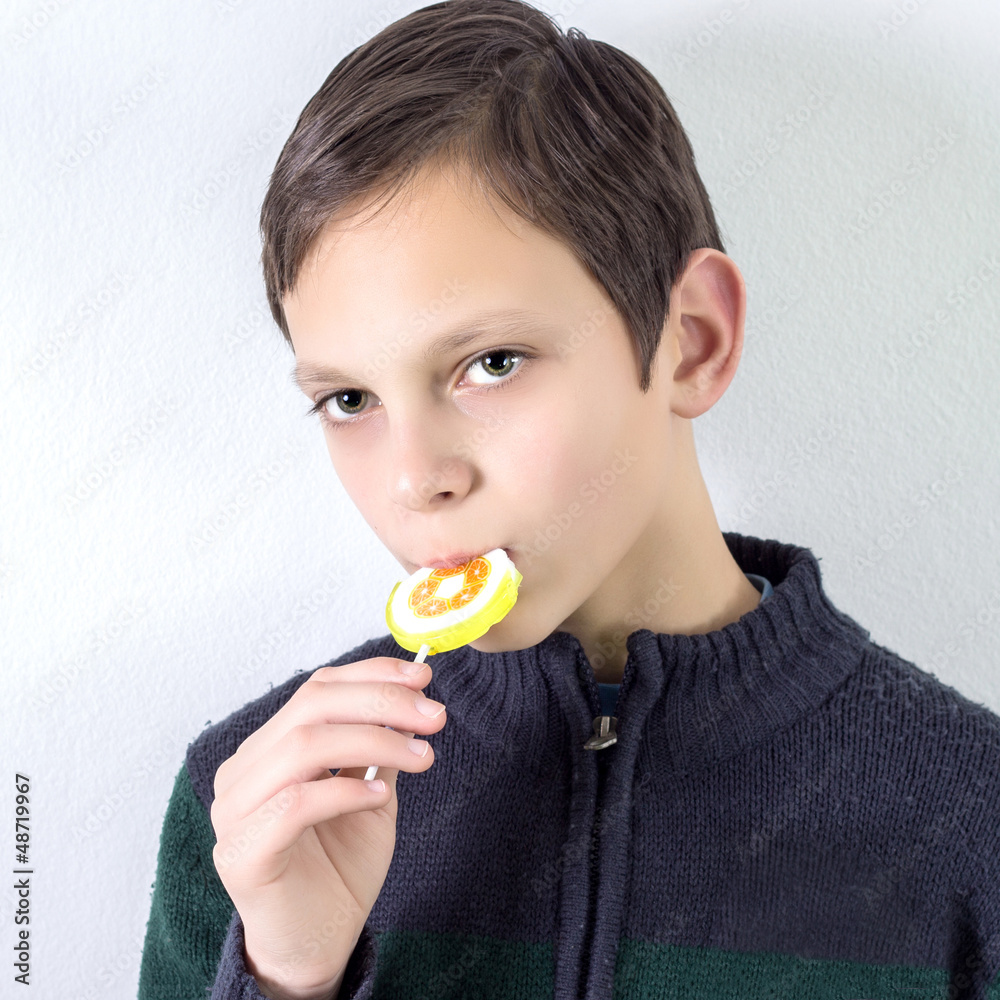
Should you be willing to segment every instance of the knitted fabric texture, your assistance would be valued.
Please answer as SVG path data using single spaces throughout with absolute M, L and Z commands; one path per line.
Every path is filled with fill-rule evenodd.
M 870 639 L 868 632 L 833 606 L 823 591 L 818 561 L 807 548 L 725 532 L 724 538 L 740 568 L 771 580 L 774 592 L 752 611 L 720 630 L 694 636 L 632 632 L 616 710 L 618 742 L 605 750 L 583 750 L 600 706 L 596 682 L 578 640 L 559 631 L 529 649 L 485 655 L 467 647 L 436 656 L 427 695 L 448 707 L 448 723 L 434 736 L 435 764 L 424 774 L 399 773 L 397 843 L 388 875 L 351 959 L 340 997 L 602 1000 L 946 997 L 961 1000 L 1000 999 L 1000 718 Z M 258 1000 L 262 995 L 244 965 L 242 924 L 213 867 L 214 834 L 208 817 L 216 769 L 308 679 L 306 670 L 206 730 L 190 745 L 166 813 L 140 975 L 140 1000 Z M 387 636 L 349 651 L 335 665 L 378 655 L 411 658 Z

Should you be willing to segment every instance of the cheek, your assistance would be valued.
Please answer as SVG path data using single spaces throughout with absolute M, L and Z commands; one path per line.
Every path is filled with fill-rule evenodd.
M 351 500 L 365 518 L 371 524 L 370 513 L 374 515 L 374 504 L 378 495 L 377 486 L 377 479 L 371 462 L 364 462 L 351 458 L 349 449 L 340 449 L 331 439 L 331 435 L 336 432 L 326 431 L 327 449 L 336 475 Z
M 534 518 L 556 517 L 572 505 L 585 503 L 582 494 L 595 476 L 599 477 L 612 461 L 617 447 L 615 421 L 599 419 L 593 408 L 564 398 L 562 405 L 552 406 L 523 426 L 508 450 L 511 457 L 507 476 L 515 509 L 522 508 Z
M 535 567 L 532 575 L 556 573 L 567 595 L 583 596 L 595 576 L 608 571 L 646 517 L 648 506 L 642 484 L 642 471 L 648 463 L 644 452 L 636 449 L 635 414 L 613 406 L 610 397 L 602 410 L 587 400 L 573 401 L 564 397 L 562 406 L 552 408 L 526 433 L 519 453 L 520 473 L 515 470 L 510 492 L 511 507 L 522 512 L 520 537 L 525 548 L 526 568 Z

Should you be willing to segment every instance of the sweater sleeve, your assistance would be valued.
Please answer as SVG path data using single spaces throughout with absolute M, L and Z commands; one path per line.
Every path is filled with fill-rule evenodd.
M 211 1000 L 264 1000 L 253 977 L 246 969 L 244 957 L 244 929 L 238 913 L 234 909 L 228 931 L 214 987 L 211 996 Z M 374 981 L 376 942 L 367 922 L 346 968 L 341 989 L 336 1000 L 370 1000 Z
M 185 763 L 177 775 L 164 820 L 151 905 L 140 968 L 138 1000 L 266 1000 L 245 965 L 243 925 L 217 873 L 212 855 L 216 840 L 207 809 L 198 798 Z M 347 967 L 338 1000 L 367 1000 L 372 994 L 375 974 L 376 940 L 367 923 Z

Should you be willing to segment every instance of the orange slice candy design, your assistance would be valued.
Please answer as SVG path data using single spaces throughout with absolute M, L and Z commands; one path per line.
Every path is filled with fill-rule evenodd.
M 489 561 L 480 555 L 463 566 L 448 568 L 435 569 L 428 577 L 414 588 L 409 597 L 408 604 L 415 616 L 425 618 L 437 617 L 450 611 L 463 607 L 475 599 L 485 585 L 491 569 Z M 450 598 L 440 598 L 436 596 L 441 581 L 464 573 L 461 589 Z

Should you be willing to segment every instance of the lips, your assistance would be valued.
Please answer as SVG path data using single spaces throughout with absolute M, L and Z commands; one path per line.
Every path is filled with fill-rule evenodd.
M 493 550 L 497 546 L 488 546 L 472 552 L 442 556 L 420 563 L 420 567 L 433 569 L 444 568 L 452 569 L 465 564 L 480 555 Z M 510 551 L 506 548 L 502 550 L 510 557 Z
M 466 554 L 443 557 L 421 564 L 427 568 L 454 568 L 465 564 L 481 553 Z

